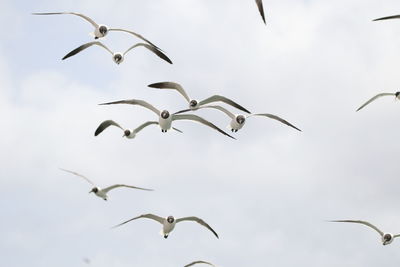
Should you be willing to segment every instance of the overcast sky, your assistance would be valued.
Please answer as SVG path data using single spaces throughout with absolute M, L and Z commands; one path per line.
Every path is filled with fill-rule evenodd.
M 51 1 L 20 1 L 0 0 L 0 22 L 2 30 L 0 45 L 0 108 L 1 128 L 0 149 L 2 193 L 0 199 L 0 248 L 2 265 L 10 267 L 85 266 L 82 258 L 88 258 L 95 267 L 161 266 L 168 267 L 182 266 L 194 260 L 206 260 L 223 267 L 246 266 L 307 267 L 347 267 L 398 266 L 400 261 L 400 239 L 387 246 L 382 246 L 378 233 L 361 225 L 327 223 L 333 219 L 367 219 L 388 232 L 400 233 L 398 154 L 400 150 L 398 117 L 400 105 L 390 97 L 380 99 L 358 113 L 354 112 L 363 102 L 379 92 L 396 92 L 399 87 L 400 45 L 400 20 L 372 22 L 374 18 L 400 13 L 400 1 L 322 0 L 298 0 L 264 1 L 267 27 L 263 23 L 253 0 L 182 0 L 124 1 L 89 0 Z M 181 121 L 173 124 L 185 133 L 170 132 L 163 134 L 158 127 L 148 127 L 133 140 L 125 139 L 117 128 L 110 128 L 96 138 L 92 134 L 103 120 L 112 119 L 124 126 L 133 128 L 146 121 L 156 119 L 153 113 L 138 106 L 97 106 L 102 102 L 133 98 L 146 100 L 158 108 L 176 111 L 188 106 L 176 91 L 149 89 L 147 84 L 170 80 L 180 83 L 192 98 L 203 99 L 214 94 L 221 94 L 233 99 L 255 113 L 271 113 L 281 116 L 304 131 L 299 132 L 275 121 L 259 117 L 250 118 L 233 140 L 199 124 Z M 143 48 L 132 50 L 118 67 L 105 50 L 93 47 L 65 61 L 60 60 L 64 55 L 81 44 L 91 41 L 92 26 L 76 16 L 31 16 L 31 12 L 74 11 L 90 15 L 96 22 L 137 31 L 160 47 L 175 62 L 171 66 Z M 110 231 L 111 226 L 144 213 L 181 217 L 193 215 L 203 218 L 219 233 L 219 240 L 203 227 L 190 222 L 179 224 L 166 241 L 159 233 L 162 225 L 144 218 Z M 100 186 L 122 183 L 156 189 L 152 192 L 121 189 L 110 192 L 107 202 L 87 193 L 92 187 L 83 180 L 60 171 L 59 166 L 88 176 Z M 115 51 L 123 51 L 139 40 L 127 34 L 112 32 L 102 41 Z M 196 113 L 225 129 L 230 121 L 222 112 L 202 110 Z

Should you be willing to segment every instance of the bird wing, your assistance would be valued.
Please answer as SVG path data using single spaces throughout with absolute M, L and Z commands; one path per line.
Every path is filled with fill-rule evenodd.
M 199 109 L 204 108 L 211 108 L 219 110 L 223 112 L 232 119 L 235 119 L 235 115 L 223 107 L 222 106 L 214 105 L 203 105 L 205 106 L 200 106 Z M 179 114 L 187 112 L 192 111 L 191 109 L 185 109 L 174 113 L 174 115 L 177 114 Z
M 90 18 L 87 16 L 79 13 L 71 12 L 53 12 L 51 13 L 31 13 L 34 15 L 53 15 L 66 14 L 70 14 L 78 16 L 84 19 L 94 26 L 96 28 L 100 26 Z
M 256 116 L 264 116 L 278 121 L 299 131 L 301 131 L 301 130 L 287 121 L 275 115 L 266 113 L 261 113 L 263 114 L 252 114 L 247 117 Z
M 132 31 L 127 30 L 118 28 L 112 28 L 108 30 L 111 31 L 119 31 L 126 32 L 135 36 L 151 45 L 157 49 L 161 51 L 161 49 L 157 46 L 145 38 L 143 36 Z
M 146 122 L 134 129 L 133 132 L 136 134 L 142 130 L 144 128 L 150 125 L 155 124 L 159 124 L 158 122 L 154 121 L 150 121 Z
M 73 50 L 63 57 L 62 60 L 64 60 L 79 53 L 80 52 L 94 45 L 97 45 L 104 48 L 109 52 L 112 54 L 114 53 L 106 46 L 100 42 L 98 41 L 94 41 L 92 42 L 91 42 L 84 44 Z
M 196 115 L 190 114 L 177 115 L 173 114 L 172 116 L 172 120 L 190 120 L 199 122 L 214 129 L 227 136 L 231 138 L 235 139 L 237 138 L 235 138 L 219 128 L 212 123 Z
M 199 107 L 202 108 L 211 108 L 219 110 L 223 112 L 232 119 L 234 119 L 236 116 L 234 114 L 223 107 L 218 105 L 207 105 Z
M 184 266 L 185 267 L 194 266 L 192 265 L 199 264 L 207 264 L 212 266 L 216 266 L 211 263 L 204 261 L 195 261 L 191 263 Z
M 184 132 L 176 128 L 172 127 L 172 129 L 180 133 L 182 133 Z
M 123 130 L 124 130 L 120 125 L 112 120 L 107 120 L 105 121 L 104 121 L 100 124 L 96 130 L 94 135 L 97 136 L 107 128 L 112 125 L 117 127 Z
M 173 82 L 158 82 L 160 83 L 155 83 L 148 85 L 148 87 L 162 89 L 173 89 L 178 91 L 187 101 L 188 102 L 190 102 L 190 98 L 189 97 L 182 86 L 180 84 Z
M 375 100 L 383 96 L 393 96 L 396 94 L 394 93 L 382 93 L 378 94 L 370 99 L 356 110 L 357 111 L 361 110 L 363 108 L 367 105 L 374 101 Z
M 164 223 L 164 218 L 158 216 L 153 214 L 144 214 L 139 216 L 138 216 L 128 220 L 124 222 L 113 227 L 111 228 L 115 228 L 127 223 L 134 220 L 141 218 L 146 218 L 154 220 L 162 224 Z
M 203 220 L 197 217 L 193 216 L 189 217 L 185 217 L 177 219 L 176 222 L 177 223 L 184 221 L 193 221 L 198 223 L 203 226 L 207 228 L 212 232 L 213 232 L 216 237 L 219 238 L 218 234 Z
M 124 56 L 131 50 L 137 47 L 142 46 L 146 48 L 155 54 L 159 57 L 171 64 L 172 64 L 172 61 L 162 52 L 155 47 L 151 45 L 143 43 L 138 43 L 132 46 L 124 52 Z
M 75 175 L 80 177 L 84 179 L 88 182 L 94 186 L 96 186 L 93 182 L 86 177 L 78 173 L 68 170 L 62 168 L 58 168 L 61 170 Z
M 372 224 L 366 221 L 358 220 L 334 220 L 329 222 L 341 222 L 354 223 L 363 224 L 373 229 L 378 232 L 382 237 L 384 234 L 381 230 Z
M 108 193 L 110 190 L 120 187 L 132 188 L 142 190 L 149 191 L 153 191 L 153 189 L 149 189 L 138 187 L 128 185 L 120 184 L 116 184 L 111 186 L 110 186 L 103 189 L 102 190 L 106 193 Z
M 266 23 L 264 11 L 262 0 L 256 0 L 256 3 L 258 7 L 258 9 L 263 20 L 266 25 Z
M 214 102 L 216 102 L 220 101 L 232 106 L 247 113 L 252 113 L 245 108 L 232 100 L 220 95 L 215 95 L 213 96 L 212 96 L 199 102 L 199 104 L 200 106 Z
M 399 19 L 400 17 L 400 15 L 394 15 L 392 16 L 388 16 L 375 19 L 373 21 L 385 20 L 390 19 Z
M 395 238 L 400 237 L 400 234 L 398 234 L 396 235 L 392 236 Z
M 145 101 L 141 100 L 133 99 L 129 99 L 131 100 L 123 100 L 98 104 L 100 105 L 104 105 L 119 104 L 123 104 L 138 105 L 146 108 L 152 111 L 157 114 L 158 117 L 160 115 L 160 111 L 152 105 Z

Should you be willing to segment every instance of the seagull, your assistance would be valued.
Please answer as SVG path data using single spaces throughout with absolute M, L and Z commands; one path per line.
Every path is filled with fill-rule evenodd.
M 217 101 L 223 102 L 234 107 L 247 113 L 251 113 L 249 111 L 240 105 L 233 101 L 223 96 L 218 95 L 214 95 L 208 98 L 201 101 L 198 101 L 194 99 L 191 99 L 180 84 L 173 82 L 158 82 L 160 83 L 155 83 L 148 85 L 148 87 L 162 89 L 172 89 L 176 90 L 185 98 L 189 105 L 190 110 L 196 110 L 200 108 L 201 106 L 214 102 L 219 102 Z
M 221 106 L 207 105 L 208 106 L 203 106 L 199 108 L 211 108 L 219 110 L 223 112 L 227 115 L 232 119 L 228 128 L 230 128 L 232 132 L 236 132 L 241 129 L 244 125 L 247 118 L 254 116 L 261 116 L 276 120 L 299 131 L 302 131 L 287 121 L 275 115 L 267 113 L 251 114 L 246 115 L 238 114 L 234 114 Z M 174 114 L 174 115 L 190 111 L 190 109 L 186 110 L 179 111 Z
M 161 232 L 165 239 L 169 236 L 170 232 L 172 232 L 175 227 L 176 223 L 178 223 L 184 221 L 193 221 L 198 223 L 207 228 L 219 239 L 218 235 L 206 222 L 199 218 L 193 216 L 180 218 L 176 219 L 172 216 L 168 216 L 167 218 L 163 218 L 153 214 L 144 214 L 139 216 L 138 216 L 124 222 L 113 227 L 114 228 L 118 227 L 131 221 L 141 218 L 146 218 L 154 220 L 162 224 L 163 228 Z
M 31 13 L 34 15 L 52 15 L 69 14 L 78 16 L 84 19 L 91 24 L 95 29 L 93 33 L 91 33 L 94 37 L 94 39 L 98 39 L 106 36 L 109 31 L 120 31 L 128 33 L 133 35 L 142 40 L 155 47 L 159 49 L 158 47 L 148 40 L 141 35 L 136 33 L 135 32 L 123 29 L 115 28 L 110 28 L 107 26 L 103 24 L 98 24 L 93 20 L 89 17 L 83 14 L 72 12 L 53 12 L 51 13 Z
M 107 194 L 110 190 L 120 187 L 132 188 L 142 190 L 149 191 L 153 191 L 153 189 L 147 189 L 133 186 L 121 184 L 116 184 L 102 189 L 94 184 L 93 182 L 86 177 L 78 173 L 64 169 L 60 168 L 60 170 L 73 174 L 80 177 L 84 179 L 88 182 L 94 186 L 91 191 L 88 192 L 90 193 L 94 192 L 93 193 L 100 198 L 101 198 L 106 201 L 108 197 Z
M 194 266 L 192 265 L 199 264 L 207 264 L 212 266 L 216 266 L 211 263 L 204 261 L 195 261 L 191 263 L 184 266 L 185 267 Z
M 375 100 L 383 96 L 395 96 L 395 100 L 398 99 L 400 100 L 400 91 L 393 93 L 382 93 L 378 94 L 370 99 L 360 107 L 355 111 L 357 111 L 361 110 L 363 108 L 367 105 L 374 101 Z
M 129 139 L 132 139 L 136 137 L 136 134 L 146 127 L 150 125 L 156 125 L 160 124 L 156 121 L 149 121 L 142 124 L 138 127 L 135 129 L 129 130 L 131 129 L 126 129 L 122 128 L 119 124 L 112 120 L 106 120 L 101 123 L 96 130 L 94 135 L 97 136 L 107 128 L 110 126 L 115 126 L 121 129 L 124 133 L 123 137 L 125 137 Z M 172 129 L 181 133 L 183 132 L 181 130 L 172 127 Z
M 266 23 L 265 16 L 263 6 L 262 0 L 255 0 L 256 3 L 259 10 L 261 16 L 264 22 L 265 25 Z
M 390 233 L 385 233 L 383 232 L 378 228 L 372 224 L 366 221 L 358 220 L 334 220 L 329 222 L 340 222 L 355 223 L 362 224 L 367 226 L 373 229 L 379 233 L 382 239 L 382 243 L 383 245 L 387 245 L 393 242 L 394 238 L 399 237 L 400 237 L 400 234 L 394 235 Z
M 162 132 L 167 132 L 171 127 L 173 121 L 178 120 L 190 120 L 199 122 L 218 131 L 223 134 L 231 138 L 236 139 L 216 126 L 212 123 L 198 116 L 190 114 L 191 115 L 180 115 L 170 114 L 170 112 L 166 110 L 161 111 L 156 108 L 147 102 L 142 100 L 132 99 L 129 100 L 123 100 L 105 103 L 99 104 L 102 105 L 119 104 L 123 104 L 138 105 L 146 108 L 154 112 L 159 118 L 158 123 L 160 127 Z
M 138 43 L 132 46 L 124 52 L 114 52 L 112 51 L 106 46 L 102 43 L 98 41 L 94 41 L 82 45 L 75 49 L 70 52 L 61 59 L 64 60 L 79 53 L 80 52 L 94 45 L 96 45 L 102 47 L 112 54 L 113 61 L 118 65 L 123 62 L 124 58 L 125 55 L 131 50 L 137 47 L 143 46 L 164 60 L 171 64 L 172 64 L 172 61 L 162 52 L 153 46 L 145 43 Z
M 390 19 L 399 19 L 400 17 L 400 15 L 394 15 L 392 16 L 388 16 L 375 19 L 373 21 L 387 20 Z

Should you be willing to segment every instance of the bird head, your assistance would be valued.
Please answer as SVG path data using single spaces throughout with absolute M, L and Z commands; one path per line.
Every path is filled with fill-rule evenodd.
M 241 115 L 238 115 L 236 118 L 236 122 L 241 125 L 244 124 L 245 120 L 246 120 L 245 116 Z
M 129 137 L 131 135 L 131 131 L 129 129 L 125 129 L 127 130 L 124 130 L 124 134 L 123 137 Z
M 104 25 L 100 25 L 98 30 L 101 34 L 103 37 L 108 33 L 108 27 Z
M 388 233 L 385 233 L 382 237 L 382 239 L 383 245 L 387 245 L 391 243 L 393 240 L 393 235 Z
M 167 219 L 168 224 L 169 223 L 173 223 L 175 220 L 173 216 L 168 216 Z
M 89 193 L 93 193 L 91 192 L 96 193 L 100 190 L 96 187 L 94 187 L 94 189 L 93 187 L 91 191 L 89 191 Z
M 400 99 L 400 91 L 399 91 L 395 93 L 395 95 L 396 99 Z
M 115 63 L 119 65 L 119 64 L 123 62 L 124 58 L 122 53 L 116 52 L 118 53 L 114 53 L 113 55 L 113 59 Z
M 190 109 L 194 109 L 198 107 L 198 102 L 195 100 L 191 100 L 189 103 L 189 105 Z
M 160 116 L 164 119 L 168 119 L 170 117 L 170 113 L 166 110 L 164 110 L 162 111 Z

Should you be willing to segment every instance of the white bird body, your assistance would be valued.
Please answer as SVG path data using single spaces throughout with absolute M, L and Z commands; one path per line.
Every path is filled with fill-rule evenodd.
M 130 139 L 134 139 L 136 137 L 136 133 L 134 131 L 130 131 L 130 134 L 128 135 L 123 136 L 127 138 Z
M 176 223 L 176 221 L 175 219 L 172 223 L 168 222 L 168 218 L 165 218 L 163 224 L 163 226 L 162 233 L 164 237 L 168 237 L 169 233 L 172 232 L 175 227 Z
M 171 129 L 172 123 L 172 117 L 168 111 L 166 110 L 164 110 L 160 113 L 159 118 L 159 123 L 160 127 L 164 133 Z
M 106 201 L 108 198 L 107 194 L 102 189 L 98 187 L 94 187 L 89 193 L 93 192 L 96 196 Z
M 237 114 L 231 121 L 229 126 L 232 132 L 236 132 L 241 129 L 244 125 L 246 120 L 246 117 L 243 115 Z

